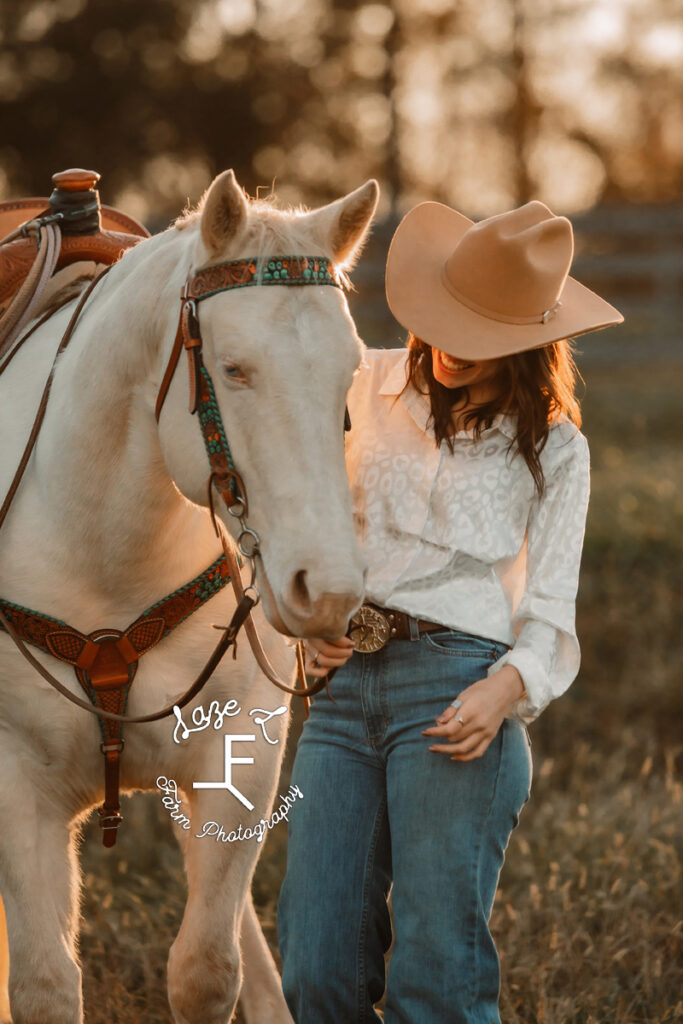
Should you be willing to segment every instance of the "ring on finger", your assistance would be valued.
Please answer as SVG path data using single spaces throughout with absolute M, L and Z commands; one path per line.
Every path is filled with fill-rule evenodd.
M 316 668 L 320 667 L 318 657 L 319 659 L 319 652 L 316 652 L 315 656 L 312 661 L 312 666 Z

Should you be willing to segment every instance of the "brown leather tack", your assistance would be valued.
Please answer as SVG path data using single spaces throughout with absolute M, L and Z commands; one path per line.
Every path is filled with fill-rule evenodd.
M 116 262 L 125 251 L 140 242 L 142 238 L 125 233 L 103 231 L 95 235 L 62 237 L 60 252 L 56 265 L 57 270 L 76 262 L 87 261 L 111 265 Z M 0 305 L 5 305 L 9 299 L 17 290 L 30 271 L 38 251 L 36 239 L 29 237 L 15 240 L 0 247 Z

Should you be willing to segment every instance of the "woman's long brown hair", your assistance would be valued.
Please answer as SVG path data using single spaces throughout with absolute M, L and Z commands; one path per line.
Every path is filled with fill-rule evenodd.
M 571 340 L 561 340 L 542 347 L 504 357 L 494 381 L 498 386 L 496 398 L 464 412 L 463 419 L 465 429 L 473 428 L 473 437 L 478 440 L 483 430 L 489 428 L 498 413 L 517 416 L 516 438 L 510 443 L 509 450 L 516 446 L 528 466 L 539 495 L 543 493 L 544 479 L 540 455 L 546 443 L 552 421 L 563 414 L 577 426 L 581 427 L 581 411 L 575 394 L 576 380 L 581 377 L 574 360 Z M 433 377 L 431 346 L 409 333 L 406 388 L 410 386 L 429 397 L 432 412 L 427 427 L 433 429 L 436 446 L 445 440 L 452 454 L 454 448 L 452 413 L 454 408 L 470 402 L 467 387 L 453 389 L 445 387 Z

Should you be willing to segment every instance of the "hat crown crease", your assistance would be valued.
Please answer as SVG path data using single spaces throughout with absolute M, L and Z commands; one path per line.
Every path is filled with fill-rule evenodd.
M 555 217 L 540 204 L 528 204 L 520 210 L 483 221 L 466 231 L 447 260 L 444 269 L 443 282 L 454 297 L 473 310 L 491 318 L 514 322 L 534 322 L 555 306 L 561 294 L 571 263 L 573 248 L 571 225 L 566 218 Z

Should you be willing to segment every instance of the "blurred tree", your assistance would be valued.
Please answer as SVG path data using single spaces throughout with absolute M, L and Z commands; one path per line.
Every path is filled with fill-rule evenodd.
M 575 211 L 602 199 L 669 200 L 679 195 L 683 148 L 681 0 L 590 0 L 328 0 L 130 0 L 0 0 L 0 124 L 0 194 L 46 194 L 52 171 L 75 164 L 96 166 L 103 174 L 103 199 L 126 206 L 134 215 L 160 223 L 200 195 L 215 173 L 231 165 L 249 191 L 274 182 L 285 201 L 325 202 L 373 174 L 383 183 L 384 200 L 406 205 L 432 197 L 482 216 L 538 195 L 560 210 Z
M 51 171 L 70 165 L 93 165 L 105 174 L 104 195 L 126 194 L 129 205 L 149 195 L 154 213 L 176 213 L 183 196 L 197 197 L 217 170 L 232 165 L 245 184 L 253 185 L 252 154 L 284 134 L 292 112 L 305 104 L 310 89 L 307 65 L 256 34 L 250 4 L 231 2 L 194 4 L 191 0 L 57 0 L 18 5 L 5 0 L 0 7 L 0 26 L 5 42 L 0 67 L 0 115 L 3 127 L 0 161 L 12 192 L 45 194 Z
M 515 154 L 515 197 L 519 203 L 535 194 L 569 210 L 586 207 L 599 200 L 661 202 L 680 200 L 683 163 L 683 7 L 681 0 L 635 0 L 621 5 L 602 0 L 509 0 L 515 21 L 511 63 L 514 92 L 510 125 Z
M 538 130 L 538 119 L 541 112 L 539 105 L 534 100 L 530 77 L 527 31 L 527 23 L 524 0 L 511 0 L 513 23 L 512 31 L 513 35 L 510 53 L 510 72 L 514 87 L 510 113 L 510 129 L 512 138 L 514 157 L 514 165 L 512 169 L 515 204 L 520 205 L 532 199 L 536 192 L 529 169 L 529 150 L 531 142 Z
M 95 166 L 104 173 L 103 195 L 124 204 L 135 214 L 169 216 L 189 194 L 195 200 L 216 172 L 231 165 L 249 190 L 278 178 L 283 198 L 297 200 L 303 190 L 310 202 L 326 200 L 384 168 L 386 140 L 396 139 L 385 89 L 390 88 L 392 67 L 383 47 L 395 21 L 390 7 L 384 4 L 303 0 L 284 9 L 276 0 L 65 0 L 23 2 L 0 0 L 0 30 L 5 44 L 0 62 L 0 115 L 4 140 L 0 147 L 0 184 L 6 194 L 46 193 L 52 170 L 75 164 Z
M 618 200 L 626 197 L 633 201 L 673 201 L 681 199 L 683 184 L 683 2 L 679 0 L 649 0 L 648 4 L 623 5 L 621 34 L 604 49 L 595 69 L 592 83 L 595 90 L 593 117 L 579 108 L 573 111 L 571 134 L 597 153 L 605 168 L 604 198 Z

